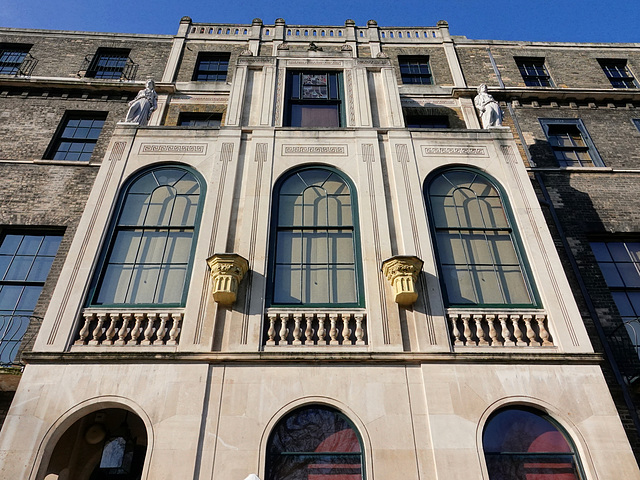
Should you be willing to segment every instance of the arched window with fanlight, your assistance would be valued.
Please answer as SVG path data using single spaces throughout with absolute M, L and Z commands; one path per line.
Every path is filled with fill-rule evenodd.
M 274 306 L 324 306 L 333 305 L 358 307 L 363 305 L 357 209 L 354 187 L 344 176 L 333 168 L 313 166 L 296 170 L 284 177 L 275 187 L 271 239 L 269 303 Z
M 459 167 L 441 171 L 427 180 L 425 193 L 427 198 L 432 229 L 435 235 L 437 256 L 441 280 L 447 305 L 456 307 L 483 306 L 535 307 L 539 304 L 534 287 L 530 279 L 505 197 L 496 184 L 487 176 L 475 170 Z
M 509 407 L 498 410 L 489 417 L 483 433 L 483 449 L 490 480 L 582 480 L 584 477 L 575 448 L 570 438 L 551 417 L 535 409 L 524 407 Z
M 186 298 L 186 286 L 190 275 L 192 258 L 201 210 L 204 184 L 199 175 L 186 166 L 161 165 L 146 170 L 134 176 L 124 187 L 118 202 L 106 252 L 103 257 L 89 302 L 93 306 L 126 305 L 137 306 L 148 305 L 183 306 Z
M 362 443 L 358 432 L 347 417 L 335 409 L 327 406 L 313 405 L 300 408 L 290 413 L 279 421 L 269 437 L 266 454 L 266 480 L 361 480 L 365 478 Z

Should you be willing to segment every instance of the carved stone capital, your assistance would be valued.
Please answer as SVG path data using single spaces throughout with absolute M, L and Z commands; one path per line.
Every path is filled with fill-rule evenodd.
M 394 256 L 384 261 L 382 265 L 382 271 L 394 290 L 395 298 L 395 302 L 403 306 L 410 306 L 418 299 L 418 293 L 415 285 L 424 262 L 415 256 Z
M 216 302 L 222 305 L 228 306 L 233 304 L 237 297 L 238 287 L 240 282 L 249 268 L 248 261 L 244 258 L 237 254 L 215 254 L 206 260 L 210 268 L 213 287 L 212 292 L 213 297 Z

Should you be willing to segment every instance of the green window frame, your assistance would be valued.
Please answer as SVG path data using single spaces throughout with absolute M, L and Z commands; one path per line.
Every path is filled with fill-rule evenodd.
M 139 307 L 151 306 L 180 307 L 185 305 L 205 190 L 205 183 L 197 172 L 184 165 L 162 164 L 145 170 L 133 176 L 123 188 L 116 209 L 115 220 L 111 226 L 105 252 L 99 266 L 88 305 L 95 307 L 124 306 Z
M 431 226 L 436 242 L 436 250 L 441 283 L 446 305 L 452 307 L 468 307 L 537 308 L 539 303 L 535 289 L 530 277 L 517 233 L 514 228 L 506 198 L 497 185 L 490 177 L 475 170 L 461 167 L 456 167 L 437 172 L 427 179 L 425 189 Z
M 304 478 L 347 478 L 351 480 L 365 480 L 365 466 L 362 442 L 359 432 L 346 416 L 334 408 L 323 405 L 307 405 L 289 413 L 278 422 L 270 434 L 266 451 L 266 469 L 265 480 L 296 480 Z
M 583 480 L 584 476 L 581 464 L 574 445 L 570 437 L 552 417 L 536 409 L 523 406 L 511 406 L 502 408 L 491 414 L 484 427 L 482 440 L 485 460 L 490 480 L 506 479 L 515 480 L 526 480 L 530 478 L 543 478 L 551 480 Z
M 354 187 L 347 177 L 331 167 L 309 166 L 286 173 L 275 186 L 271 237 L 268 302 L 272 306 L 309 307 L 325 306 L 362 307 L 364 303 L 357 201 Z

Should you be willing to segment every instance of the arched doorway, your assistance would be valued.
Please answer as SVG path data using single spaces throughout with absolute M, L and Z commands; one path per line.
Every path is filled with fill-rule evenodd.
M 45 479 L 54 478 L 61 480 L 137 480 L 141 478 L 147 446 L 147 433 L 143 421 L 131 411 L 120 408 L 107 408 L 90 413 L 73 423 L 61 436 L 54 448 L 45 473 Z

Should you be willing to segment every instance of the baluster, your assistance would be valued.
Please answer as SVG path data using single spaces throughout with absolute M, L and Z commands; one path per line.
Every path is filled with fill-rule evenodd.
M 515 346 L 515 342 L 512 340 L 510 331 L 509 330 L 507 324 L 508 315 L 504 314 L 500 314 L 498 317 L 501 327 L 501 335 L 504 340 L 503 345 L 506 346 Z
M 454 338 L 454 345 L 464 345 L 464 344 L 460 337 L 461 333 L 457 325 L 459 316 L 456 314 L 451 315 L 450 313 L 449 318 L 452 328 L 452 334 Z
M 350 338 L 351 334 L 351 329 L 349 329 L 350 314 L 342 314 L 341 316 L 343 323 L 342 335 L 343 339 L 343 345 L 352 345 L 352 342 Z
M 360 314 L 355 314 L 354 316 L 356 324 L 355 334 L 356 336 L 356 345 L 365 345 L 364 336 L 365 336 L 365 332 L 363 327 L 364 315 Z
M 172 327 L 169 333 L 169 340 L 167 341 L 167 345 L 177 345 L 178 343 L 177 338 L 181 330 L 180 325 L 183 317 L 182 313 L 176 315 L 172 315 L 172 319 L 173 323 Z
M 489 344 L 485 337 L 485 334 L 481 323 L 482 321 L 482 315 L 473 315 L 473 318 L 475 322 L 476 330 L 476 335 L 478 339 L 478 346 L 485 346 Z
M 523 319 L 525 323 L 526 329 L 526 335 L 529 340 L 529 346 L 534 346 L 534 343 L 541 343 L 536 341 L 536 335 L 531 325 L 532 315 L 523 315 Z
M 279 345 L 285 345 L 289 344 L 287 339 L 289 331 L 286 325 L 288 321 L 288 316 L 287 314 L 280 316 L 281 323 L 281 327 L 279 333 L 280 340 L 279 341 Z
M 154 325 L 156 318 L 156 314 L 152 313 L 147 314 L 147 326 L 143 333 L 144 335 L 144 340 L 141 341 L 141 345 L 151 345 L 151 338 L 154 333 Z
M 105 333 L 106 339 L 103 343 L 103 345 L 114 345 L 114 339 L 117 330 L 116 327 L 117 320 L 119 319 L 119 314 L 110 314 L 110 323 L 108 328 Z
M 324 314 L 319 314 L 317 318 L 318 318 L 318 345 L 326 345 L 326 341 L 325 316 Z
M 98 314 L 97 317 L 98 320 L 96 328 L 93 330 L 92 335 L 93 339 L 89 341 L 89 345 L 100 345 L 100 338 L 103 333 L 103 325 L 108 315 L 109 314 Z
M 467 346 L 476 346 L 476 343 L 473 341 L 470 326 L 470 315 L 466 314 L 462 314 L 461 316 L 463 323 L 463 331 L 466 343 L 464 344 Z
M 292 344 L 295 345 L 302 345 L 301 336 L 302 336 L 302 332 L 301 328 L 302 314 L 297 313 L 293 315 L 294 319 L 293 340 Z
M 546 316 L 544 315 L 536 315 L 535 318 L 539 328 L 539 334 L 542 341 L 542 346 L 553 346 L 553 343 L 549 340 L 550 336 L 548 331 L 545 326 L 544 323 Z
M 274 346 L 275 344 L 275 338 L 276 334 L 275 323 L 277 318 L 277 314 L 270 314 L 268 315 L 269 323 L 269 328 L 267 333 L 268 337 L 268 339 L 266 343 L 266 345 L 270 345 Z
M 503 341 L 499 340 L 497 331 L 495 327 L 495 317 L 497 316 L 493 315 L 486 315 L 485 317 L 487 321 L 489 328 L 489 335 L 491 339 L 491 346 L 503 346 Z
M 135 319 L 135 323 L 133 328 L 131 332 L 131 338 L 127 344 L 128 345 L 134 346 L 138 344 L 138 338 L 140 337 L 142 329 L 142 323 L 144 319 L 144 313 L 135 313 L 134 315 Z
M 130 314 L 126 314 L 122 316 L 122 324 L 118 332 L 118 340 L 115 341 L 115 344 L 119 346 L 124 346 L 126 343 L 125 339 L 128 333 L 128 327 L 130 319 L 134 316 Z
M 94 317 L 94 313 L 83 313 L 84 320 L 84 324 L 78 335 L 78 339 L 73 343 L 76 345 L 86 345 L 90 330 L 90 324 Z
M 513 326 L 514 334 L 516 341 L 516 346 L 526 346 L 526 343 L 523 338 L 523 333 L 519 326 L 520 316 L 518 315 L 510 315 L 510 319 Z
M 169 313 L 162 313 L 158 315 L 160 319 L 160 324 L 156 333 L 156 339 L 153 343 L 153 345 L 164 345 L 164 338 L 166 334 L 167 330 L 166 328 L 166 324 L 169 318 Z
M 329 333 L 330 337 L 330 345 L 339 345 L 339 342 L 337 338 L 338 334 L 338 331 L 336 327 L 337 318 L 338 318 L 337 314 L 331 314 L 329 315 L 330 321 L 330 329 Z
M 310 314 L 305 314 L 305 319 L 306 323 L 305 334 L 306 339 L 305 341 L 305 345 L 312 345 L 314 344 L 313 339 L 314 331 L 312 327 L 313 315 L 314 314 L 308 313 Z

